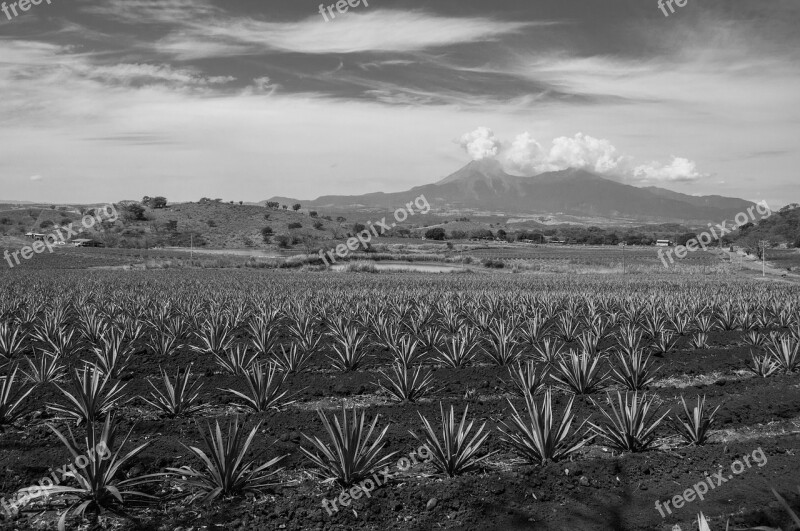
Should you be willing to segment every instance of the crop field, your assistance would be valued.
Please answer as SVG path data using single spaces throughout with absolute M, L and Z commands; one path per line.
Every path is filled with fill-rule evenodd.
M 383 529 L 493 529 L 648 530 L 693 529 L 701 511 L 714 529 L 789 528 L 800 503 L 800 286 L 713 275 L 480 275 L 370 274 L 245 270 L 77 271 L 41 268 L 0 271 L 0 355 L 4 362 L 0 384 L 0 526 L 9 529 Z
M 507 247 L 500 247 L 478 248 L 467 252 L 471 255 L 480 258 L 487 258 L 501 260 L 523 260 L 539 262 L 550 262 L 559 261 L 582 265 L 612 266 L 621 264 L 623 260 L 623 250 L 619 247 L 604 246 L 600 247 L 567 245 L 515 245 Z M 664 266 L 657 253 L 658 248 L 652 246 L 642 247 L 635 247 L 627 246 L 624 251 L 624 259 L 627 265 Z M 688 253 L 679 263 L 689 265 L 711 265 L 719 261 L 714 255 L 704 252 Z

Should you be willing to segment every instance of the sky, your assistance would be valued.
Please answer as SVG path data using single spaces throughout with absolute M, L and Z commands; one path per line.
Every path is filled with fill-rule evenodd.
M 527 175 L 578 166 L 634 186 L 657 186 L 693 195 L 722 195 L 781 205 L 800 201 L 800 142 L 800 2 L 789 0 L 690 0 L 660 9 L 658 0 L 351 0 L 346 12 L 308 0 L 40 0 L 23 12 L 18 0 L 6 1 L 0 15 L 0 199 L 58 202 L 102 202 L 161 195 L 178 202 L 208 197 L 253 202 L 277 196 L 311 199 L 324 195 L 399 191 L 438 181 L 473 160 L 496 158 L 510 174 Z

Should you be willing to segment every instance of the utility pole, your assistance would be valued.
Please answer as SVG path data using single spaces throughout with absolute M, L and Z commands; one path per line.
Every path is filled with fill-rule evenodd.
M 766 249 L 769 242 L 768 240 L 761 240 L 759 243 L 761 247 L 762 253 L 762 277 L 765 276 L 765 267 Z
M 190 260 L 194 261 L 193 260 L 193 233 L 190 233 Z
M 624 251 L 626 244 L 624 241 L 619 244 L 621 248 L 622 252 L 622 257 L 623 275 L 624 275 L 626 270 L 625 263 L 625 256 Z

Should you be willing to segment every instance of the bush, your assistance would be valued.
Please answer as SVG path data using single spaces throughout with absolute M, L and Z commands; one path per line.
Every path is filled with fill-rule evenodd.
M 450 239 L 458 240 L 462 240 L 467 238 L 467 233 L 464 231 L 459 230 L 455 230 L 450 232 Z
M 293 222 L 288 224 L 288 229 L 292 230 L 294 229 L 298 229 L 302 228 L 302 224 L 298 222 Z
M 262 228 L 261 233 L 264 243 L 270 243 L 271 239 L 271 235 L 272 236 L 274 231 L 271 227 L 267 226 L 267 227 Z
M 431 240 L 442 241 L 446 239 L 446 234 L 444 229 L 440 227 L 429 229 L 425 232 L 425 238 Z
M 483 265 L 488 268 L 501 269 L 505 267 L 505 264 L 501 260 L 487 259 L 483 261 Z
M 290 246 L 291 238 L 288 236 L 284 235 L 280 235 L 275 238 L 280 248 L 287 248 Z
M 313 223 L 313 227 L 317 230 L 323 230 L 324 228 L 324 224 L 320 221 L 316 221 Z
M 310 211 L 309 214 L 310 217 L 314 218 L 318 217 L 318 213 L 315 211 Z
M 490 230 L 486 229 L 479 229 L 472 232 L 471 238 L 478 239 L 490 239 L 488 240 L 494 239 L 494 235 Z

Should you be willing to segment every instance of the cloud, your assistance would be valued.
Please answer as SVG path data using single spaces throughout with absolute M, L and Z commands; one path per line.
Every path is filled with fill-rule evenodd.
M 681 182 L 694 181 L 706 176 L 697 171 L 696 163 L 685 158 L 672 156 L 672 161 L 668 164 L 661 164 L 657 162 L 652 162 L 638 166 L 633 170 L 633 174 L 636 179 L 645 182 Z
M 615 147 L 607 140 L 595 138 L 578 132 L 573 138 L 561 137 L 554 139 L 549 155 L 549 164 L 559 168 L 583 168 L 602 174 L 616 172 L 623 159 L 618 155 Z
M 29 180 L 35 182 L 40 181 L 44 178 L 40 175 L 33 175 L 29 177 Z
M 474 131 L 463 135 L 459 142 L 463 149 L 475 160 L 494 158 L 501 162 L 508 172 L 520 175 L 534 175 L 546 172 L 574 168 L 587 170 L 598 174 L 617 177 L 627 181 L 640 182 L 685 182 L 694 181 L 706 176 L 698 171 L 695 162 L 681 157 L 673 157 L 671 163 L 663 164 L 655 161 L 633 167 L 633 157 L 620 154 L 616 147 L 608 140 L 596 138 L 579 132 L 572 137 L 558 137 L 553 139 L 549 148 L 545 148 L 528 132 L 520 133 L 509 145 L 497 138 L 490 128 L 480 127 Z
M 495 137 L 494 133 L 491 129 L 484 127 L 480 127 L 470 133 L 466 133 L 460 138 L 459 143 L 466 152 L 471 156 L 473 160 L 479 160 L 496 157 L 500 151 L 501 147 L 500 141 Z
M 505 35 L 516 34 L 533 26 L 554 24 L 550 22 L 507 22 L 485 17 L 450 17 L 434 15 L 420 11 L 404 11 L 384 9 L 366 12 L 351 12 L 332 23 L 325 24 L 318 14 L 297 22 L 270 22 L 247 17 L 229 17 L 211 16 L 182 23 L 180 27 L 156 43 L 155 49 L 163 53 L 170 53 L 181 59 L 264 53 L 277 50 L 296 53 L 317 54 L 376 52 L 413 52 L 465 43 L 482 43 L 494 41 Z

